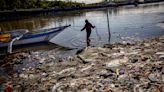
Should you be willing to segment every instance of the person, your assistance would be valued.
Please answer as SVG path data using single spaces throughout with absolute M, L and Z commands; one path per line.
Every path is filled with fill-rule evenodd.
M 92 29 L 93 28 L 95 28 L 95 26 L 93 26 L 86 18 L 85 22 L 85 26 L 81 29 L 82 32 L 85 28 L 86 30 L 87 35 L 86 38 L 87 46 L 90 46 L 90 37 Z

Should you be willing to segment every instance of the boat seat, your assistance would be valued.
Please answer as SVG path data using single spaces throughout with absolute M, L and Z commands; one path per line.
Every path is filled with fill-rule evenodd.
M 0 34 L 0 42 L 9 42 L 11 39 L 11 34 L 6 34 L 8 33 L 4 34 Z

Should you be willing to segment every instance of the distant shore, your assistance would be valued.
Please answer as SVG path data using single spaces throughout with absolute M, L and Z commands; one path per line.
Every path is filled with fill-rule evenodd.
M 61 8 L 49 8 L 41 9 L 43 8 L 31 9 L 20 9 L 10 10 L 4 11 L 0 11 L 0 17 L 1 17 L 0 21 L 10 20 L 15 19 L 17 19 L 24 16 L 37 16 L 46 15 L 50 13 L 54 13 L 66 11 L 73 11 L 77 10 L 92 9 L 100 8 L 111 7 L 116 7 L 130 5 L 135 5 L 134 3 L 130 3 L 126 2 L 128 3 L 116 3 L 102 4 L 90 5 L 81 7 L 77 7 Z M 137 5 L 142 4 L 155 3 L 164 2 L 164 1 L 152 1 L 150 2 L 138 2 Z

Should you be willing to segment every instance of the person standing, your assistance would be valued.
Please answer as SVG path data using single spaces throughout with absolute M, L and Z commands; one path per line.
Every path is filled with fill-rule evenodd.
M 87 46 L 90 46 L 90 36 L 92 31 L 93 30 L 91 29 L 96 27 L 94 26 L 86 19 L 85 21 L 85 25 L 84 26 L 81 30 L 82 32 L 85 28 L 86 30 L 86 35 L 87 33 L 86 38 Z

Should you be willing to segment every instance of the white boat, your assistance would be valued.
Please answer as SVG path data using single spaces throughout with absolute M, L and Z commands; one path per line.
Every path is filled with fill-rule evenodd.
M 65 26 L 57 27 L 49 29 L 46 29 L 38 30 L 38 32 L 34 33 L 27 32 L 27 29 L 24 29 L 14 30 L 10 32 L 7 33 L 12 35 L 11 36 L 12 40 L 8 42 L 0 42 L 0 48 L 7 47 L 9 47 L 9 45 L 15 46 L 18 45 L 23 45 L 37 43 L 42 43 L 47 42 L 52 38 L 61 32 L 66 28 L 70 26 L 71 25 L 67 25 Z

